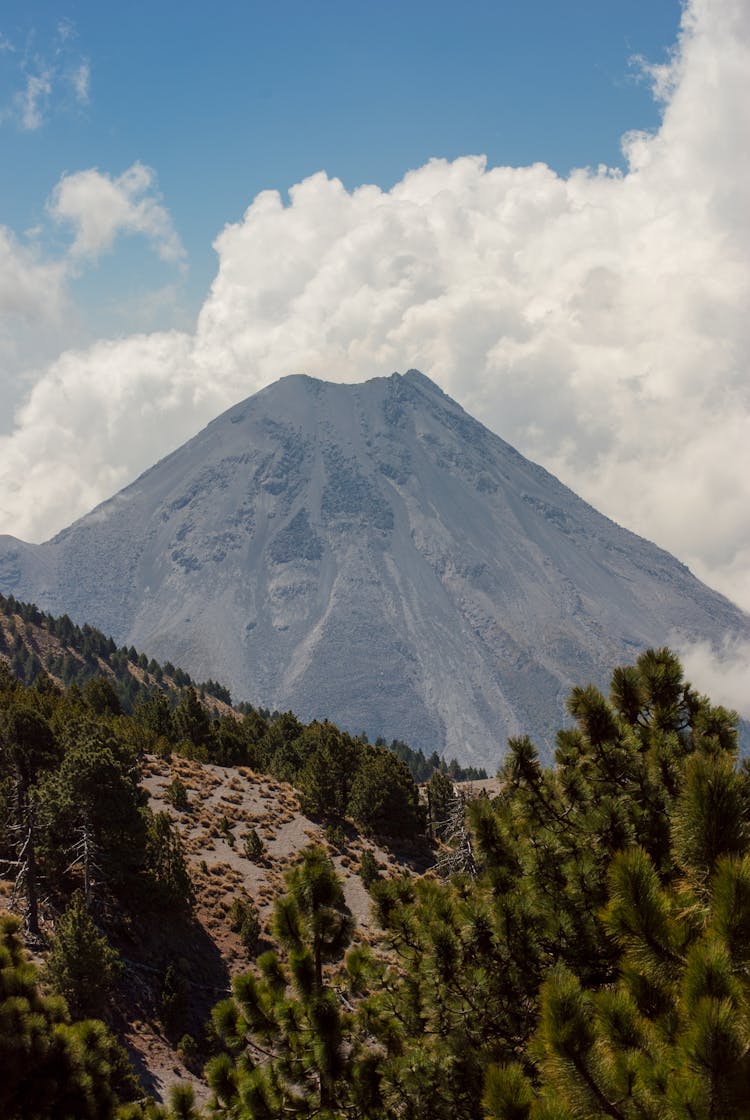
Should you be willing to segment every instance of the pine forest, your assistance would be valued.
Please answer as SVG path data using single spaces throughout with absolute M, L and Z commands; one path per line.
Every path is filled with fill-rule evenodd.
M 472 794 L 436 759 L 415 776 L 394 750 L 346 735 L 330 723 L 301 724 L 293 715 L 232 709 L 220 686 L 197 686 L 169 668 L 143 663 L 137 695 L 129 695 L 111 666 L 113 653 L 88 634 L 90 672 L 67 684 L 55 672 L 54 652 L 26 684 L 7 666 L 29 660 L 27 626 L 56 629 L 21 604 L 3 602 L 18 636 L 0 668 L 0 853 L 4 898 L 0 984 L 1 1116 L 14 1120 L 73 1117 L 350 1118 L 354 1120 L 563 1120 L 745 1117 L 750 1114 L 750 829 L 750 772 L 737 758 L 737 717 L 694 692 L 669 650 L 651 650 L 613 673 L 608 697 L 590 685 L 573 688 L 567 704 L 573 723 L 558 733 L 554 760 L 547 766 L 528 737 L 511 740 L 495 782 L 471 782 Z M 244 963 L 223 988 L 203 982 L 196 873 L 187 856 L 181 820 L 190 810 L 190 792 L 176 770 L 164 795 L 169 811 L 150 807 L 146 776 L 156 761 L 226 770 L 232 781 L 287 783 L 303 810 L 325 830 L 282 867 L 272 906 L 239 890 L 223 918 L 243 947 Z M 194 1077 L 173 1083 L 161 1104 L 146 1092 L 127 1048 L 137 958 L 157 945 L 156 966 L 136 979 L 151 995 L 151 1011 Z M 368 895 L 371 926 L 363 933 L 350 908 L 335 860 L 354 836 L 367 841 L 352 872 Z M 270 862 L 262 835 L 250 826 L 242 837 L 242 859 Z M 236 820 L 221 827 L 236 848 Z M 373 853 L 386 850 L 396 857 L 385 864 Z

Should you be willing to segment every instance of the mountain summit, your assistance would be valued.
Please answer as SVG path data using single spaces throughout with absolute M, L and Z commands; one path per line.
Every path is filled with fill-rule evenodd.
M 303 718 L 328 717 L 353 732 L 403 738 L 416 748 L 444 750 L 464 762 L 496 766 L 509 735 L 528 732 L 543 747 L 564 718 L 564 700 L 573 683 L 606 682 L 614 665 L 630 661 L 647 645 L 666 644 L 674 634 L 716 642 L 732 631 L 750 637 L 750 618 L 698 581 L 672 556 L 613 523 L 466 413 L 425 376 L 415 370 L 354 385 L 325 383 L 305 376 L 286 377 L 232 408 L 127 488 L 45 544 L 31 545 L 0 536 L 0 591 L 93 625 L 156 656 L 179 663 L 198 679 L 215 678 L 230 686 L 235 698 L 278 709 L 291 708 Z

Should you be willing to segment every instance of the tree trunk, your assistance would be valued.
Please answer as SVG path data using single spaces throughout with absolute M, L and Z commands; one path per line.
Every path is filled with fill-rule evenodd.
M 91 864 L 92 857 L 90 832 L 88 822 L 84 822 L 83 829 L 83 854 L 84 876 L 84 887 L 85 907 L 87 912 L 90 912 L 92 899 Z
M 38 937 L 41 933 L 39 925 L 37 873 L 37 868 L 35 848 L 35 813 L 33 803 L 26 803 L 26 821 L 27 831 L 23 849 L 23 867 L 22 872 L 25 882 L 28 909 L 27 924 L 30 933 Z

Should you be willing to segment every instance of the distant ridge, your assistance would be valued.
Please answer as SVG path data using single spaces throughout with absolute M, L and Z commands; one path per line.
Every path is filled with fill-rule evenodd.
M 699 582 L 671 555 L 613 523 L 462 410 L 422 373 L 412 371 L 353 385 L 331 384 L 303 376 L 286 377 L 232 408 L 130 486 L 42 546 L 0 537 L 0 590 L 110 633 L 118 643 L 137 646 L 185 667 L 193 676 L 226 682 L 234 696 L 271 709 L 291 708 L 304 719 L 327 716 L 351 732 L 393 738 L 495 769 L 509 735 L 528 733 L 549 750 L 571 685 L 591 680 L 605 686 L 614 665 L 631 662 L 644 647 L 667 644 L 675 635 L 719 643 L 729 632 L 750 638 L 749 616 Z
M 216 681 L 195 682 L 185 671 L 169 662 L 161 665 L 133 647 L 120 649 L 113 640 L 88 624 L 79 627 L 66 615 L 58 617 L 43 613 L 34 605 L 0 595 L 0 665 L 5 665 L 22 684 L 30 687 L 45 677 L 56 687 L 84 686 L 94 678 L 105 678 L 110 682 L 123 712 L 130 714 L 137 703 L 161 690 L 175 705 L 185 688 L 193 687 L 212 711 L 223 713 L 231 707 L 231 696 L 227 689 Z
M 119 649 L 113 640 L 88 624 L 78 627 L 67 616 L 57 617 L 43 613 L 34 605 L 0 595 L 0 669 L 6 667 L 24 686 L 78 688 L 89 703 L 98 696 L 128 716 L 160 693 L 167 697 L 168 708 L 175 709 L 191 689 L 213 722 L 226 717 L 238 720 L 251 715 L 255 729 L 271 727 L 276 721 L 285 722 L 288 714 L 258 710 L 244 703 L 234 707 L 228 688 L 213 680 L 196 682 L 182 669 L 167 662 L 162 665 L 133 647 Z M 487 776 L 483 769 L 461 767 L 455 759 L 428 757 L 401 740 L 395 739 L 389 744 L 382 741 L 374 745 L 385 747 L 405 763 L 415 782 L 427 782 L 437 768 L 444 769 L 456 782 L 481 780 Z M 95 688 L 103 679 L 111 686 L 111 691 Z

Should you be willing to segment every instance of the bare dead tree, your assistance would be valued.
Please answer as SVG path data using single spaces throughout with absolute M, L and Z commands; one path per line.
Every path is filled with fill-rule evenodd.
M 78 870 L 83 871 L 85 908 L 90 912 L 92 907 L 94 886 L 95 882 L 103 878 L 103 872 L 97 861 L 98 849 L 93 836 L 93 831 L 86 817 L 77 829 L 78 838 L 68 852 L 73 858 L 65 870 L 65 874 Z
M 459 873 L 469 874 L 471 878 L 476 878 L 477 870 L 471 833 L 467 821 L 466 805 L 478 795 L 454 788 L 454 795 L 449 804 L 448 818 L 443 822 L 438 822 L 445 840 L 446 846 L 436 862 L 436 869 L 442 877 L 447 878 Z

